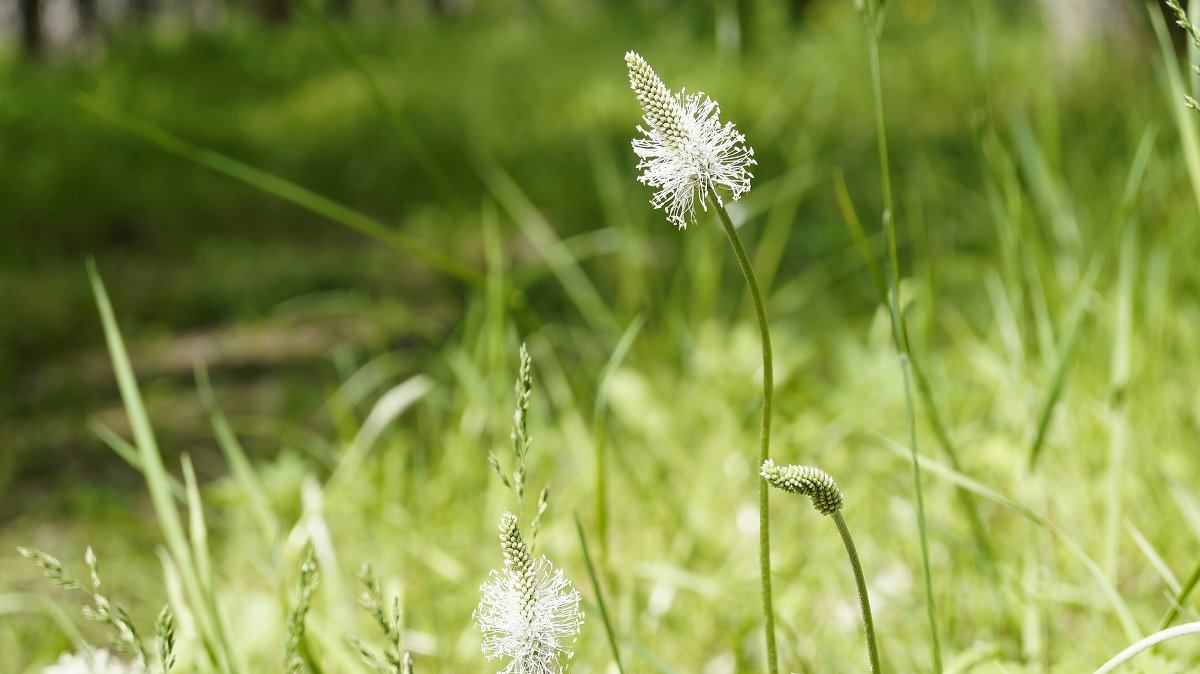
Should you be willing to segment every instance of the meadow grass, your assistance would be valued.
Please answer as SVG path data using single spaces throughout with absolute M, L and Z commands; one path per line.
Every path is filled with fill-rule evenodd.
M 474 175 L 449 175 L 479 211 L 444 205 L 456 229 L 443 249 L 416 225 L 380 233 L 422 245 L 397 245 L 399 265 L 436 262 L 419 251 L 473 250 L 471 280 L 462 285 L 461 320 L 412 367 L 389 367 L 385 348 L 333 360 L 321 378 L 327 401 L 316 439 L 275 433 L 275 451 L 252 460 L 241 445 L 255 419 L 223 415 L 216 370 L 195 375 L 215 442 L 206 456 L 162 453 L 118 324 L 123 298 L 90 275 L 133 438 L 100 432 L 144 477 L 149 497 L 98 505 L 82 518 L 22 515 L 0 537 L 0 542 L 49 550 L 71 568 L 92 545 L 135 624 L 149 627 L 165 602 L 175 606 L 179 661 L 206 672 L 281 671 L 285 661 L 314 671 L 365 671 L 347 636 L 378 652 L 411 651 L 416 671 L 482 671 L 484 663 L 470 618 L 480 583 L 496 562 L 495 521 L 511 499 L 488 465 L 489 451 L 508 462 L 516 345 L 527 342 L 539 385 L 530 399 L 528 472 L 554 493 L 536 542 L 583 592 L 588 621 L 578 643 L 574 671 L 717 672 L 763 668 L 758 562 L 758 466 L 752 456 L 760 398 L 758 330 L 745 308 L 740 280 L 711 218 L 681 237 L 645 204 L 626 145 L 638 113 L 625 91 L 620 54 L 639 45 L 718 97 L 760 154 L 755 188 L 731 209 L 760 274 L 776 354 L 773 458 L 827 469 L 844 489 L 885 670 L 1085 671 L 1181 616 L 1195 620 L 1200 501 L 1195 495 L 1194 394 L 1200 321 L 1191 261 L 1197 250 L 1197 136 L 1173 55 L 1145 48 L 1123 63 L 1097 55 L 1047 70 L 1039 29 L 978 4 L 922 23 L 891 14 L 873 69 L 849 3 L 794 39 L 740 59 L 675 53 L 636 30 L 585 52 L 580 66 L 593 80 L 537 59 L 516 37 L 492 46 L 495 63 L 525 64 L 494 116 L 454 147 Z M 774 503 L 774 605 L 783 671 L 863 671 L 860 621 L 840 537 L 805 509 Z M 70 622 L 75 604 L 42 585 L 37 568 L 0 552 L 0 670 L 32 671 L 103 632 Z M 1148 671 L 1187 671 L 1200 663 L 1195 641 L 1183 637 L 1133 661 Z M 393 613 L 354 610 L 353 576 L 364 562 L 374 568 L 373 597 L 398 597 Z M 272 176 L 224 169 L 261 190 L 252 199 L 302 195 Z M 886 100 L 891 167 L 874 168 L 879 101 Z M 387 82 L 404 70 L 372 61 L 337 72 Z M 856 214 L 881 212 L 908 226 L 875 234 Z M 174 144 L 210 168 L 236 167 L 208 149 Z M 136 117 L 189 135 L 150 107 Z M 679 29 L 660 38 L 667 45 L 692 46 L 694 37 Z M 1166 85 L 1138 74 L 1165 59 Z M 434 109 L 450 95 L 418 81 Z M 564 43 L 584 30 L 560 16 Z M 538 83 L 568 94 L 550 104 Z M 945 462 L 921 450 L 937 443 Z

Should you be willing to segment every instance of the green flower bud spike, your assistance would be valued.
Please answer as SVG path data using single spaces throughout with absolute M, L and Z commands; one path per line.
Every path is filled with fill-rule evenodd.
M 844 496 L 830 474 L 818 468 L 798 465 L 778 466 L 770 458 L 762 463 L 760 475 L 770 486 L 787 492 L 810 496 L 813 506 L 820 514 L 832 516 L 844 543 L 857 584 L 870 664 L 870 672 L 878 674 L 880 667 L 876 640 L 866 584 L 854 544 L 841 512 L 844 506 Z
M 778 466 L 769 458 L 763 465 L 761 471 L 762 476 L 771 486 L 784 491 L 811 496 L 814 508 L 823 515 L 830 515 L 843 508 L 844 504 L 843 496 L 832 477 L 819 468 L 793 465 L 785 466 Z

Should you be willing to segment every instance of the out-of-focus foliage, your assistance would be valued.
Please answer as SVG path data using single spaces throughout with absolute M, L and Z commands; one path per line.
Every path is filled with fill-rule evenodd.
M 906 468 L 874 433 L 901 438 L 896 373 L 871 283 L 837 203 L 840 175 L 872 238 L 878 229 L 878 178 L 866 57 L 851 0 L 801 3 L 506 2 L 466 7 L 379 3 L 319 16 L 298 4 L 282 22 L 234 8 L 196 22 L 164 8 L 143 23 L 107 20 L 86 49 L 49 46 L 41 61 L 23 57 L 15 40 L 0 57 L 0 480 L 6 547 L 25 542 L 75 560 L 89 542 L 142 625 L 165 601 L 136 476 L 88 431 L 89 418 L 126 433 L 81 261 L 92 254 L 106 277 L 170 466 L 182 449 L 192 452 L 213 508 L 214 548 L 240 605 L 237 625 L 270 625 L 245 637 L 248 660 L 275 669 L 278 597 L 237 484 L 231 484 L 194 391 L 193 361 L 209 363 L 220 400 L 260 466 L 273 513 L 290 525 L 299 515 L 305 477 L 327 478 L 389 381 L 422 372 L 439 382 L 428 400 L 389 430 L 353 485 L 326 494 L 343 565 L 371 560 L 390 583 L 406 584 L 420 659 L 436 656 L 449 672 L 480 668 L 468 621 L 479 579 L 494 562 L 492 527 L 499 502 L 485 454 L 507 442 L 511 362 L 518 336 L 529 338 L 544 386 L 536 410 L 540 476 L 555 486 L 546 544 L 583 587 L 566 513 L 587 508 L 594 385 L 616 339 L 579 312 L 520 201 L 497 177 L 500 166 L 596 286 L 620 328 L 645 315 L 643 334 L 612 382 L 614 620 L 684 672 L 758 662 L 746 517 L 754 477 L 748 459 L 755 397 L 755 335 L 738 311 L 742 291 L 718 234 L 702 225 L 680 234 L 648 206 L 628 143 L 638 119 L 621 58 L 631 48 L 647 56 L 670 86 L 710 93 L 757 151 L 755 188 L 734 208 L 768 293 L 778 347 L 779 462 L 820 463 L 842 486 L 878 605 L 883 654 L 896 670 L 922 669 L 922 627 L 905 617 L 920 609 Z M 971 475 L 1059 521 L 1097 558 L 1106 542 L 1094 521 L 1114 400 L 1126 400 L 1142 467 L 1128 478 L 1126 514 L 1180 576 L 1194 565 L 1194 548 L 1175 522 L 1194 505 L 1181 476 L 1194 474 L 1187 348 L 1197 330 L 1195 209 L 1150 30 L 1135 7 L 1119 50 L 1104 39 L 1066 50 L 1023 3 L 890 0 L 883 49 L 884 86 L 912 327 Z M 975 568 L 951 490 L 934 481 L 929 502 L 948 654 L 969 660 L 980 634 L 1007 670 L 1087 662 L 1121 637 L 1072 559 L 1009 512 L 989 506 L 987 518 L 1003 548 L 998 576 Z M 481 270 L 496 269 L 507 285 L 497 301 L 311 214 L 169 154 L 75 106 L 81 94 L 361 210 Z M 809 556 L 842 554 L 789 508 L 781 518 L 779 599 L 784 660 L 800 671 L 859 661 L 848 581 L 837 567 L 807 568 Z M 1055 414 L 1042 466 L 1076 484 L 1024 483 L 1021 467 L 1060 354 L 1060 332 L 1080 291 L 1088 314 L 1066 400 Z M 1134 219 L 1139 230 L 1133 383 L 1114 390 L 1108 380 L 1121 235 Z M 0 671 L 50 662 L 67 644 L 28 603 L 0 594 Z M 460 203 L 447 203 L 324 32 L 328 25 L 342 35 L 448 176 Z M 1146 628 L 1160 616 L 1162 584 L 1125 537 L 1116 580 Z M 12 553 L 0 553 L 0 591 L 46 591 Z M 1156 133 L 1132 210 L 1122 210 L 1132 165 L 1149 128 Z M 580 671 L 600 671 L 605 646 L 598 628 L 580 644 Z M 320 590 L 312 612 L 318 622 L 340 615 Z M 1094 260 L 1104 271 L 1091 294 L 1078 287 Z

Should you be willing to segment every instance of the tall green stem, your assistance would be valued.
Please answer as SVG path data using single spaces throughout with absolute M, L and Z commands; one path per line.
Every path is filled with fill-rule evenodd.
M 883 203 L 882 223 L 887 244 L 889 265 L 888 286 L 894 343 L 899 355 L 905 394 L 906 409 L 909 423 L 910 449 L 913 456 L 917 519 L 922 559 L 927 614 L 931 638 L 931 653 L 934 671 L 940 673 L 943 669 L 929 558 L 927 530 L 920 471 L 917 465 L 918 448 L 911 376 L 911 359 L 908 339 L 898 298 L 900 276 L 895 227 L 893 216 L 894 210 L 882 93 L 882 81 L 879 50 L 879 36 L 881 29 L 881 16 L 875 0 L 867 0 L 863 14 L 867 34 L 877 142 L 881 175 L 881 188 Z
M 758 466 L 768 459 L 773 392 L 773 371 L 771 342 L 765 307 L 757 280 L 750 261 L 727 211 L 713 196 L 708 195 L 708 203 L 719 216 L 745 279 L 754 306 L 761 338 L 763 362 L 763 399 Z M 768 674 L 777 674 L 778 668 L 771 583 L 770 543 L 768 486 L 766 480 L 760 477 L 759 484 L 759 505 L 760 569 L 768 669 Z
M 856 582 L 860 601 L 860 607 L 864 624 L 868 653 L 872 674 L 879 674 L 880 666 L 874 627 L 865 580 L 852 538 L 840 510 L 831 513 L 844 543 L 852 567 Z

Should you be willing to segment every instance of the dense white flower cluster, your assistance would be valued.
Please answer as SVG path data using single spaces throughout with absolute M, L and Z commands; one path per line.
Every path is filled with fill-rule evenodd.
M 483 651 L 489 660 L 504 657 L 511 658 L 510 664 L 498 674 L 562 674 L 565 664 L 574 654 L 569 649 L 581 631 L 584 616 L 579 607 L 580 595 L 568 580 L 544 556 L 534 561 L 520 535 L 515 515 L 506 512 L 500 522 L 500 538 L 505 560 L 503 569 L 492 571 L 481 587 L 482 598 L 474 614 L 475 621 L 483 635 Z
M 669 221 L 682 229 L 695 220 L 695 203 L 707 210 L 706 199 L 711 195 L 719 203 L 723 203 L 718 186 L 728 189 L 735 201 L 750 188 L 750 179 L 754 177 L 747 167 L 756 164 L 753 149 L 745 146 L 745 137 L 730 123 L 720 124 L 718 104 L 702 93 L 672 93 L 640 55 L 631 51 L 625 55 L 631 85 L 643 109 L 646 127 L 637 127 L 644 137 L 632 140 L 633 149 L 640 159 L 638 169 L 642 171 L 638 181 L 660 190 L 652 196 L 652 206 L 666 210 Z

